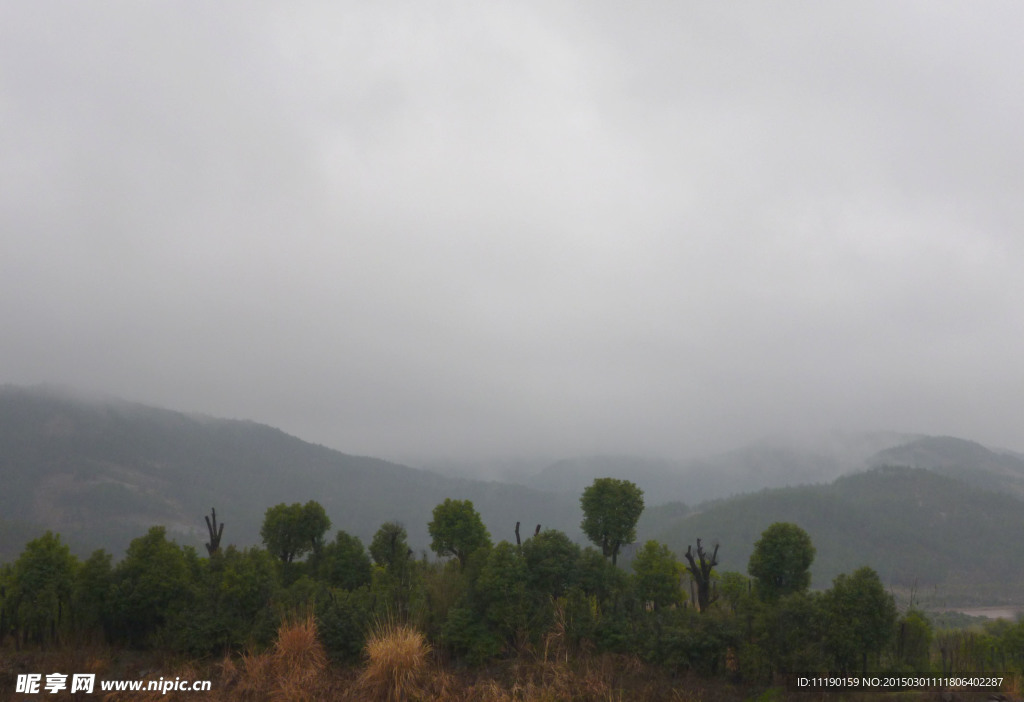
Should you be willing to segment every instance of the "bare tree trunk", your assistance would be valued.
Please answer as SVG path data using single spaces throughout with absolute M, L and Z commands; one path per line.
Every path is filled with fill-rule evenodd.
M 210 517 L 204 517 L 207 525 L 210 537 L 210 541 L 205 544 L 208 551 L 209 556 L 213 556 L 219 549 L 224 527 L 223 523 L 218 525 L 216 516 L 215 509 L 211 507 L 212 517 L 212 523 Z
M 697 587 L 697 604 L 699 612 L 704 612 L 714 600 L 711 591 L 711 572 L 713 567 L 718 564 L 717 557 L 719 547 L 717 543 L 709 559 L 701 544 L 701 539 L 697 539 L 696 561 L 692 550 L 692 546 L 688 546 L 687 552 L 684 554 L 688 564 L 687 568 L 691 574 Z

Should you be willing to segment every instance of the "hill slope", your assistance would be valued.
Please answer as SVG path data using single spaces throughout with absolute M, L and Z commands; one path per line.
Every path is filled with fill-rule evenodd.
M 371 458 L 352 456 L 302 441 L 276 429 L 255 423 L 195 416 L 113 399 L 84 398 L 59 388 L 1 386 L 0 395 L 0 515 L 0 563 L 18 555 L 27 535 L 49 528 L 60 532 L 80 554 L 101 546 L 120 556 L 130 539 L 140 535 L 152 524 L 164 524 L 180 542 L 201 546 L 207 536 L 203 517 L 214 506 L 225 526 L 225 542 L 246 545 L 257 543 L 264 510 L 277 503 L 316 500 L 323 504 L 336 529 L 343 529 L 367 541 L 383 521 L 394 519 L 403 522 L 417 551 L 428 546 L 426 531 L 433 507 L 447 497 L 472 500 L 496 539 L 512 538 L 515 521 L 560 528 L 575 536 L 580 519 L 578 498 L 560 497 L 517 486 L 452 478 Z
M 808 531 L 818 552 L 812 570 L 815 588 L 827 586 L 836 575 L 866 564 L 876 569 L 885 583 L 908 588 L 916 585 L 920 593 L 960 603 L 1018 602 L 1024 589 L 1024 542 L 1019 537 L 1024 531 L 1024 502 L 1009 495 L 974 488 L 958 480 L 922 469 L 885 467 L 838 479 L 831 484 L 769 490 L 703 505 L 648 536 L 663 541 L 679 555 L 698 537 L 721 544 L 720 569 L 745 572 L 754 543 L 765 528 L 775 521 L 795 522 Z
M 1024 498 L 1024 458 L 1009 451 L 995 451 L 975 442 L 947 436 L 929 436 L 923 437 L 880 451 L 868 460 L 871 466 L 898 465 L 926 468 L 935 472 L 962 480 L 976 486 L 997 491 L 1006 491 Z
M 635 456 L 589 456 L 559 461 L 530 476 L 521 479 L 524 485 L 542 490 L 577 495 L 596 478 L 612 476 L 631 480 L 644 490 L 648 507 L 674 502 L 693 504 L 757 490 L 832 480 L 844 474 L 863 471 L 869 467 L 886 463 L 882 455 L 885 450 L 904 445 L 916 437 L 890 432 L 847 434 L 834 433 L 798 438 L 776 437 L 749 443 L 736 449 L 703 458 L 684 461 L 672 461 Z

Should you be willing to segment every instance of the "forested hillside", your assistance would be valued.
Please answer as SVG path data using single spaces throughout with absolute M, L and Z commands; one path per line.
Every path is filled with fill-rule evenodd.
M 432 506 L 447 497 L 472 499 L 480 508 L 491 531 L 510 538 L 517 520 L 531 528 L 538 523 L 578 535 L 579 515 L 578 498 L 544 493 L 521 486 L 451 478 L 373 458 L 353 456 L 308 443 L 265 425 L 185 414 L 112 399 L 82 398 L 62 389 L 0 387 L 0 514 L 7 525 L 0 533 L 0 562 L 15 557 L 28 537 L 49 529 L 59 532 L 82 555 L 100 546 L 118 554 L 137 534 L 158 523 L 181 541 L 200 546 L 207 533 L 202 517 L 214 506 L 227 526 L 226 539 L 241 546 L 259 543 L 259 526 L 268 505 L 318 499 L 338 527 L 366 539 L 387 519 L 408 524 L 410 543 L 418 552 L 428 546 L 425 528 Z
M 884 582 L 907 588 L 917 586 L 920 595 L 949 603 L 992 603 L 1003 601 L 1018 603 L 1024 587 L 1024 542 L 1019 537 L 1024 531 L 1024 503 L 1015 497 L 968 486 L 964 482 L 921 469 L 887 467 L 841 478 L 830 484 L 770 490 L 704 505 L 674 519 L 662 521 L 650 536 L 665 542 L 678 554 L 697 538 L 721 543 L 721 562 L 724 569 L 743 571 L 759 533 L 775 521 L 792 521 L 807 529 L 818 550 L 812 571 L 814 586 L 823 587 L 852 564 L 869 565 L 877 571 Z
M 1006 450 L 995 451 L 975 442 L 953 437 L 931 437 L 921 437 L 880 451 L 869 459 L 869 464 L 873 466 L 894 465 L 924 468 L 965 481 L 976 486 L 998 491 L 1006 491 L 1024 498 L 1024 457 Z

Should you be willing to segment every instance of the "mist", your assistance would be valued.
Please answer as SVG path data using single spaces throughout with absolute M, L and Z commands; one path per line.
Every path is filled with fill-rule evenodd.
M 185 411 L 259 421 L 342 451 L 422 464 L 536 465 L 568 455 L 635 454 L 674 460 L 722 451 L 767 436 L 883 431 L 959 436 L 1020 451 L 1024 416 L 1022 230 L 1024 92 L 1018 88 L 1024 9 L 1017 3 L 859 3 L 855 6 L 651 3 L 639 8 L 599 2 L 466 5 L 177 3 L 170 5 L 0 3 L 0 218 L 0 383 L 56 382 Z

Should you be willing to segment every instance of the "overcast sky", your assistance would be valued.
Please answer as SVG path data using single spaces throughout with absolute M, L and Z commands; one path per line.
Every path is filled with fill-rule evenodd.
M 677 458 L 727 448 L 767 434 L 884 429 L 953 435 L 1024 450 L 1024 4 L 1017 2 L 443 2 L 0 2 L 0 383 L 60 382 L 170 408 L 259 421 L 343 451 L 406 460 L 631 452 Z

